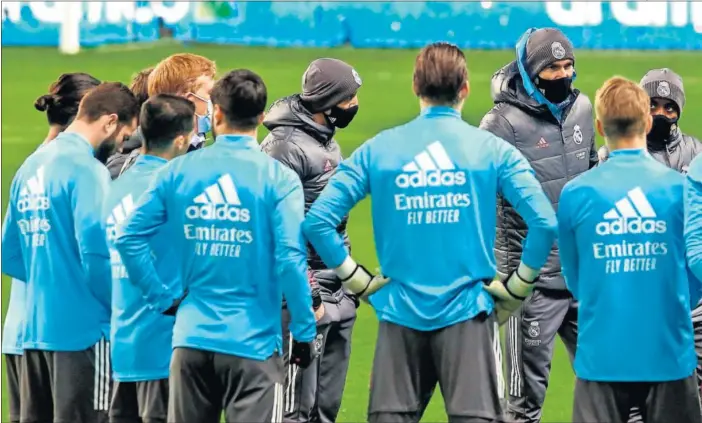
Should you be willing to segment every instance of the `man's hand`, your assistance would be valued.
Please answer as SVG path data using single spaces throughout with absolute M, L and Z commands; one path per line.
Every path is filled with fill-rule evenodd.
M 391 280 L 380 274 L 374 276 L 363 266 L 356 263 L 350 256 L 335 270 L 344 288 L 361 299 L 367 302 L 369 296 L 376 292 L 388 283 Z
M 321 350 L 323 335 L 319 333 L 312 342 L 299 342 L 295 340 L 292 341 L 292 350 L 290 358 L 291 363 L 298 365 L 300 368 L 305 369 L 321 354 Z
M 526 280 L 520 276 L 519 269 L 527 269 L 528 274 L 530 269 L 521 266 L 504 279 L 493 279 L 490 283 L 485 285 L 485 290 L 493 296 L 495 300 L 495 309 L 499 325 L 504 324 L 512 313 L 518 309 L 526 298 L 530 295 L 534 288 L 534 282 Z
M 319 306 L 315 311 L 314 309 L 315 320 L 318 321 L 323 317 L 325 313 L 325 309 L 323 303 L 319 305 Z
M 166 310 L 161 313 L 164 315 L 171 316 L 175 316 L 180 305 L 185 298 L 188 294 L 189 292 L 187 288 L 186 288 L 183 293 L 179 298 L 175 299 L 171 306 Z

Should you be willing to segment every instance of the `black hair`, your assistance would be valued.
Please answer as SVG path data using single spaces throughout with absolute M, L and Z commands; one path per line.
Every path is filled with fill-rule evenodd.
M 229 126 L 239 130 L 253 130 L 259 125 L 259 118 L 264 111 L 267 101 L 267 89 L 265 83 L 259 75 L 247 69 L 238 69 L 228 73 L 216 82 L 211 93 L 211 99 L 213 104 L 219 105 Z
M 139 118 L 142 133 L 147 151 L 160 151 L 168 148 L 178 136 L 190 134 L 194 130 L 195 104 L 189 100 L 179 96 L 168 94 L 158 94 L 148 99 L 142 106 Z
M 93 122 L 106 115 L 113 114 L 117 114 L 119 123 L 125 125 L 131 124 L 139 113 L 139 105 L 137 99 L 127 86 L 119 82 L 103 82 L 85 95 L 81 102 L 77 116 L 78 119 L 84 119 L 89 122 Z
M 47 118 L 49 125 L 60 125 L 65 127 L 71 123 L 77 114 L 80 102 L 87 92 L 99 85 L 101 81 L 86 73 L 64 73 L 48 87 L 49 93 L 36 98 L 34 105 L 37 110 L 46 113 Z

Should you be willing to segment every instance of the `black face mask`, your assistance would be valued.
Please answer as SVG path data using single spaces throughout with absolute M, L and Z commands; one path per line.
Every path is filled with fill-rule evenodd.
M 572 78 L 563 78 L 552 80 L 546 80 L 539 77 L 538 83 L 536 84 L 539 89 L 543 90 L 544 97 L 551 103 L 558 104 L 566 100 L 573 90 L 571 89 L 572 83 Z
M 345 109 L 337 106 L 332 107 L 331 111 L 327 118 L 334 127 L 341 128 L 346 128 L 354 118 L 358 111 L 359 107 L 360 106 L 356 105 Z
M 647 141 L 654 143 L 663 143 L 667 141 L 670 137 L 673 130 L 673 126 L 677 123 L 677 119 L 672 119 L 667 117 L 663 115 L 654 115 L 653 118 L 653 122 L 651 130 L 647 136 Z

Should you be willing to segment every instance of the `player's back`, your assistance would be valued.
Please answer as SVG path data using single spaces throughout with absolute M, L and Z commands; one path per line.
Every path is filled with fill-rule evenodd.
M 261 151 L 253 138 L 241 136 L 218 136 L 216 144 L 176 159 L 167 166 L 164 179 L 169 195 L 165 200 L 172 240 L 179 250 L 175 257 L 182 257 L 183 288 L 190 292 L 179 308 L 174 333 L 174 347 L 190 347 L 255 359 L 267 359 L 280 344 L 280 304 L 282 300 L 281 284 L 286 282 L 278 279 L 275 268 L 273 218 L 272 214 L 277 202 L 276 183 L 285 178 L 296 177 L 291 171 Z
M 683 176 L 657 162 L 642 150 L 619 150 L 612 153 L 608 161 L 570 182 L 563 191 L 559 213 L 567 220 L 577 244 L 577 282 L 568 284 L 579 303 L 578 348 L 575 364 L 577 376 L 587 380 L 614 381 L 659 381 L 680 379 L 690 376 L 694 370 L 696 361 L 690 312 L 690 282 L 686 263 L 683 236 Z
M 140 197 L 150 185 L 156 173 L 168 162 L 164 159 L 143 153 L 137 158 L 136 162 L 112 183 L 105 204 L 104 213 L 112 270 L 112 298 L 111 333 L 112 365 L 115 378 L 120 381 L 160 379 L 168 376 L 174 318 L 156 313 L 147 305 L 149 291 L 143 289 L 130 280 L 114 244 L 118 225 L 122 224 L 134 208 Z M 151 238 L 150 243 L 155 265 L 161 280 L 174 293 L 180 292 L 179 266 L 173 264 L 173 250 L 171 244 L 172 233 L 161 231 Z
M 498 160 L 502 151 L 511 147 L 504 141 L 463 121 L 459 113 L 449 107 L 432 107 L 424 110 L 420 116 L 407 124 L 383 132 L 361 148 L 368 148 L 369 190 L 372 196 L 372 210 L 376 247 L 382 271 L 395 281 L 372 296 L 372 302 L 382 319 L 422 330 L 430 330 L 447 326 L 470 318 L 482 311 L 491 312 L 492 300 L 483 288 L 483 281 L 490 280 L 496 275 L 493 250 L 496 215 L 496 195 L 499 189 Z
M 90 237 L 94 247 L 102 242 L 104 249 L 90 253 L 103 254 L 107 260 L 107 248 L 104 238 L 95 238 L 95 233 L 76 234 L 77 228 L 82 227 L 82 220 L 94 218 L 99 223 L 104 190 L 98 188 L 87 203 L 80 184 L 86 183 L 93 188 L 97 184 L 107 189 L 109 174 L 93 156 L 92 148 L 85 139 L 75 133 L 62 133 L 54 140 L 31 155 L 20 168 L 13 182 L 11 193 L 11 202 L 21 237 L 20 241 L 27 273 L 26 310 L 24 348 L 59 351 L 64 350 L 72 351 L 85 349 L 95 344 L 102 335 L 108 336 L 110 315 L 109 299 L 96 298 L 96 293 L 90 289 L 92 281 L 88 281 L 84 269 L 82 259 L 86 251 L 78 243 L 79 238 Z

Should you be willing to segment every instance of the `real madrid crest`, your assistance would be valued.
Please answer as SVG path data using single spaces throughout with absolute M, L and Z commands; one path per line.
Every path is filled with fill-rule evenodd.
M 540 334 L 540 327 L 538 322 L 534 321 L 535 322 L 531 322 L 527 332 L 528 334 L 531 338 L 537 338 Z
M 580 126 L 576 124 L 574 127 L 574 132 L 573 137 L 574 143 L 580 145 L 583 141 L 583 135 Z
M 352 75 L 355 81 L 359 86 L 362 85 L 362 81 L 360 77 L 360 76 L 355 69 L 352 69 Z
M 656 90 L 657 94 L 662 97 L 668 97 L 671 93 L 670 87 L 668 82 L 666 81 L 661 81 L 658 85 L 658 86 Z
M 551 48 L 552 54 L 555 59 L 560 60 L 564 58 L 566 53 L 565 49 L 560 42 L 556 41 L 551 44 Z

